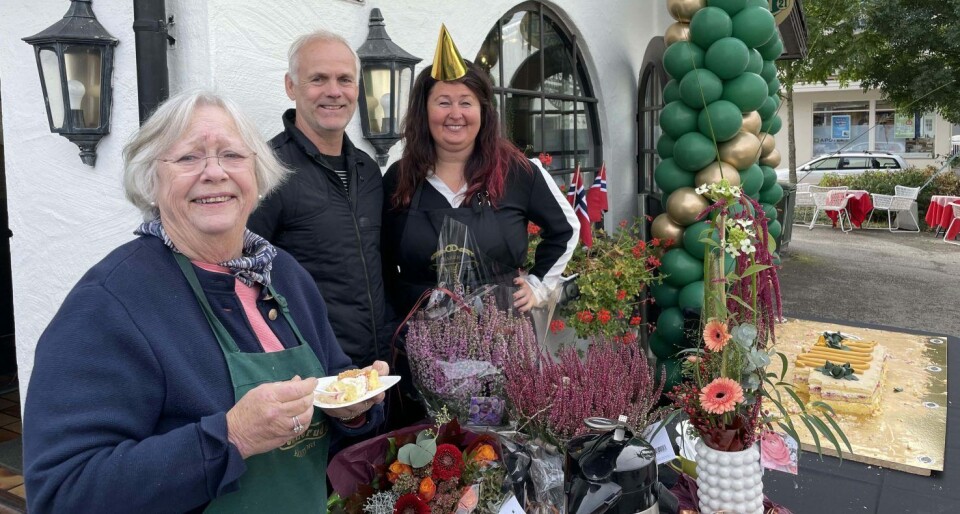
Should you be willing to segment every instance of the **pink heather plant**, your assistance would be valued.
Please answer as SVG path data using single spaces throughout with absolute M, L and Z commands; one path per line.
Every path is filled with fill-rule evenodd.
M 467 420 L 471 397 L 502 395 L 504 377 L 501 371 L 505 357 L 519 347 L 526 348 L 537 345 L 533 329 L 528 319 L 499 309 L 492 295 L 484 301 L 482 309 L 475 311 L 467 309 L 458 310 L 449 318 L 431 320 L 420 316 L 410 322 L 406 342 L 407 350 L 416 385 L 434 413 L 444 406 L 461 419 Z
M 505 388 L 510 404 L 511 417 L 518 422 L 520 430 L 561 446 L 569 439 L 586 431 L 585 418 L 597 416 L 615 419 L 621 415 L 627 415 L 634 432 L 638 434 L 652 422 L 662 417 L 665 411 L 655 408 L 663 388 L 663 382 L 658 383 L 643 351 L 635 345 L 611 344 L 599 336 L 592 340 L 589 350 L 581 357 L 575 348 L 563 348 L 555 359 L 534 345 L 510 354 L 504 366 L 506 381 Z

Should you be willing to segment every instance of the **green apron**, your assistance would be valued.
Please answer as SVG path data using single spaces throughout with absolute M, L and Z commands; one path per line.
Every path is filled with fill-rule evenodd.
M 248 470 L 239 478 L 239 490 L 224 495 L 213 500 L 204 511 L 209 513 L 258 512 L 281 512 L 285 514 L 326 512 L 326 485 L 325 478 L 329 438 L 326 416 L 320 409 L 316 409 L 308 427 L 294 439 L 273 451 L 248 457 L 245 461 Z M 299 341 L 298 346 L 280 351 L 267 353 L 242 353 L 231 336 L 216 316 L 205 295 L 190 261 L 183 254 L 175 253 L 176 260 L 196 296 L 225 356 L 237 401 L 253 388 L 264 383 L 291 380 L 296 374 L 304 378 L 325 376 L 324 371 L 314 352 L 304 339 L 289 313 L 286 300 L 269 285 L 268 290 L 276 300 L 283 314 Z M 291 417 L 290 426 L 292 435 L 293 421 Z

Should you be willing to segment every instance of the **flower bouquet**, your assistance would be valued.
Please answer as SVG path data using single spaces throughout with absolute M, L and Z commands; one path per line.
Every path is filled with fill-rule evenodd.
M 329 513 L 380 514 L 443 514 L 496 513 L 509 492 L 504 490 L 505 470 L 502 463 L 500 445 L 495 437 L 462 430 L 456 419 L 449 419 L 443 412 L 435 425 L 410 427 L 357 444 L 339 453 L 331 462 L 328 475 L 336 492 L 329 503 Z

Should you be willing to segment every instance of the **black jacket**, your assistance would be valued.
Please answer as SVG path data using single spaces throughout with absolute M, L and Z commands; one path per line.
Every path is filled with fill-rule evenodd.
M 284 184 L 268 196 L 250 218 L 248 228 L 291 254 L 313 277 L 328 307 L 330 323 L 343 350 L 359 367 L 389 356 L 386 322 L 380 251 L 381 210 L 383 198 L 382 177 L 379 166 L 365 153 L 355 147 L 345 134 L 342 148 L 349 174 L 349 192 L 345 191 L 342 183 L 314 145 L 295 125 L 295 109 L 290 109 L 282 116 L 285 130 L 269 141 L 279 159 L 295 171 Z

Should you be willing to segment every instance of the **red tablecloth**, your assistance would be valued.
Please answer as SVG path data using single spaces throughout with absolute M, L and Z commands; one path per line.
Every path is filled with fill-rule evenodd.
M 960 202 L 960 196 L 946 196 L 936 195 L 931 197 L 931 201 L 925 219 L 926 223 L 932 228 L 946 230 L 954 218 L 951 203 Z M 947 235 L 947 240 L 954 239 L 960 232 L 960 222 L 954 224 L 954 228 Z
M 851 223 L 859 229 L 866 218 L 866 217 L 873 209 L 872 199 L 869 192 L 856 190 L 848 191 L 848 200 L 846 210 L 849 216 Z M 838 215 L 836 211 L 827 211 L 827 215 L 832 221 L 835 227 L 837 223 Z

